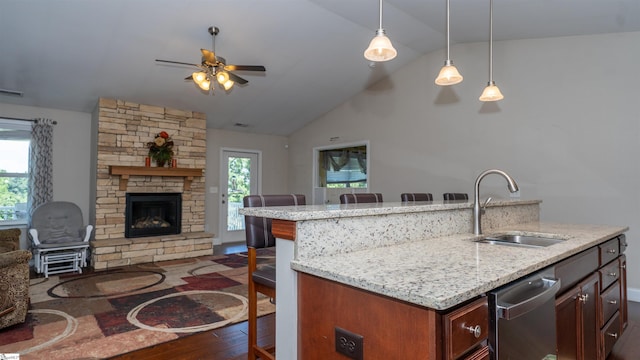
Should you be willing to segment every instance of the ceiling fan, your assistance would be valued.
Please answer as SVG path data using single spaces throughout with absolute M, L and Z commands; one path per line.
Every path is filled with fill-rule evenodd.
M 266 71 L 265 67 L 261 65 L 235 65 L 227 64 L 224 58 L 215 54 L 215 37 L 219 32 L 219 28 L 213 26 L 208 28 L 208 32 L 212 35 L 212 50 L 201 49 L 202 59 L 200 64 L 182 62 L 167 60 L 156 59 L 157 62 L 193 66 L 199 69 L 184 79 L 193 81 L 204 91 L 213 91 L 212 80 L 215 79 L 225 91 L 229 91 L 235 83 L 242 84 L 248 84 L 247 80 L 231 72 L 232 71 Z

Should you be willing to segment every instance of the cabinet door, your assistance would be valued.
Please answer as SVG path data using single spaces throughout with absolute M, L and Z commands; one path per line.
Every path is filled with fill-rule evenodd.
M 598 320 L 599 282 L 599 273 L 594 273 L 556 299 L 557 360 L 597 360 L 599 347 L 600 331 Z
M 595 360 L 599 358 L 598 355 L 600 335 L 600 330 L 598 318 L 598 303 L 600 296 L 599 275 L 596 272 L 580 283 L 581 294 L 579 298 L 580 314 L 582 321 L 582 350 L 582 356 L 578 359 L 589 360 Z
M 557 360 L 573 360 L 578 359 L 579 350 L 581 345 L 581 333 L 579 330 L 581 326 L 580 307 L 578 304 L 578 300 L 581 294 L 580 287 L 581 286 L 577 285 L 570 289 L 562 295 L 556 300 L 556 322 L 557 344 Z

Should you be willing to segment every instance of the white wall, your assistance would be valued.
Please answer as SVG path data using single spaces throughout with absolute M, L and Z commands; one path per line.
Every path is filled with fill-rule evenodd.
M 205 183 L 206 193 L 205 207 L 206 211 L 206 225 L 207 231 L 214 233 L 216 237 L 215 245 L 219 240 L 219 219 L 220 191 L 223 187 L 220 183 L 220 160 L 222 148 L 228 148 L 248 150 L 258 150 L 262 152 L 262 194 L 275 194 L 288 193 L 288 165 L 289 151 L 286 147 L 288 143 L 287 138 L 282 136 L 263 135 L 214 129 L 207 129 L 207 154 L 206 177 Z M 212 193 L 208 191 L 212 187 L 218 187 L 218 193 Z
M 463 83 L 442 89 L 432 83 L 445 57 L 442 51 L 425 55 L 290 136 L 290 190 L 311 195 L 311 156 L 313 147 L 329 145 L 331 137 L 339 136 L 343 142 L 370 140 L 370 191 L 383 193 L 385 201 L 399 201 L 401 192 L 432 192 L 437 199 L 442 199 L 441 193 L 451 191 L 473 193 L 473 184 L 477 175 L 486 168 L 500 168 L 510 173 L 519 182 L 522 197 L 543 199 L 541 216 L 544 221 L 611 224 L 628 226 L 629 287 L 640 288 L 640 243 L 637 239 L 640 226 L 640 166 L 636 160 L 640 151 L 640 73 L 636 69 L 640 61 L 640 33 L 602 35 L 498 42 L 494 42 L 494 79 L 506 97 L 501 102 L 484 104 L 477 99 L 488 80 L 488 43 L 478 43 L 452 46 L 452 58 L 464 76 Z M 507 197 L 508 193 L 504 179 L 491 175 L 483 181 L 483 193 Z

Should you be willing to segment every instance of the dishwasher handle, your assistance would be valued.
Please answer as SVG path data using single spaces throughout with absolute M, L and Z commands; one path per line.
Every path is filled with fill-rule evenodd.
M 542 282 L 542 286 L 539 286 L 536 292 L 520 302 L 514 304 L 498 301 L 496 305 L 498 317 L 508 320 L 514 319 L 535 309 L 549 300 L 554 298 L 556 293 L 558 292 L 561 286 L 561 283 L 559 279 L 551 279 L 543 277 L 536 281 Z

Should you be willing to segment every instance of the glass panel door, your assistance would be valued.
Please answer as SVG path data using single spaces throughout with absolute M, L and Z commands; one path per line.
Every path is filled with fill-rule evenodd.
M 243 207 L 242 200 L 245 196 L 258 193 L 259 171 L 259 153 L 254 152 L 234 151 L 223 150 L 223 157 L 221 173 L 221 215 L 220 233 L 222 243 L 244 241 L 245 235 L 244 216 L 238 213 L 238 209 Z

